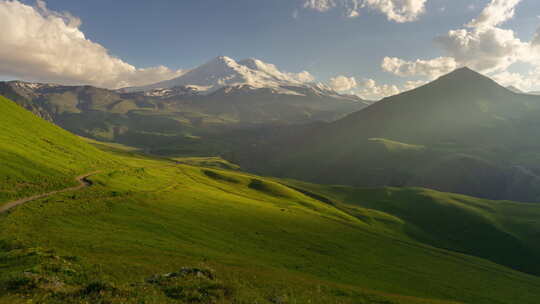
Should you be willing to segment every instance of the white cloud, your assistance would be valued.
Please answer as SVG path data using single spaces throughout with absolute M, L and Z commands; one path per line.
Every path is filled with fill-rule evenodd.
M 415 89 L 428 83 L 428 81 L 422 80 L 418 80 L 414 81 L 408 81 L 404 84 L 403 89 L 403 91 L 407 91 Z
M 468 24 L 467 25 L 468 27 L 477 28 L 485 28 L 494 27 L 499 25 L 505 22 L 513 17 L 515 13 L 515 8 L 522 0 L 492 0 L 484 9 L 479 16 Z
M 426 60 L 406 61 L 402 59 L 394 57 L 384 57 L 382 64 L 382 68 L 386 71 L 402 77 L 413 76 L 426 76 L 431 79 L 447 73 L 453 71 L 457 66 L 455 59 L 451 57 L 441 57 L 430 60 Z
M 369 100 L 380 100 L 380 99 L 398 94 L 402 92 L 414 89 L 427 83 L 428 81 L 423 80 L 407 81 L 400 89 L 400 86 L 388 84 L 380 84 L 375 80 L 368 78 L 359 81 L 354 77 L 339 76 L 330 79 L 328 86 L 333 89 L 340 92 L 350 92 L 351 94 L 355 94 L 364 99 Z
M 448 55 L 454 58 L 460 65 L 464 65 L 480 71 L 487 72 L 505 69 L 514 63 L 520 60 L 527 60 L 529 45 L 517 38 L 512 30 L 508 30 L 495 27 L 470 30 L 466 29 L 448 31 L 447 35 L 436 38 L 436 41 Z
M 359 90 L 357 95 L 364 99 L 371 100 L 378 100 L 382 98 L 398 94 L 402 91 L 395 85 L 379 84 L 373 79 L 366 79 L 359 84 Z
M 2 31 L 0 38 L 0 74 L 18 77 L 28 80 L 45 81 L 51 81 L 70 84 L 88 84 L 112 88 L 147 84 L 173 78 L 181 75 L 182 71 L 175 71 L 162 66 L 143 69 L 137 68 L 113 56 L 102 46 L 86 38 L 84 34 L 79 28 L 81 24 L 81 20 L 68 13 L 55 12 L 48 9 L 44 1 L 38 0 L 35 8 L 16 1 L 0 1 L 0 27 Z
M 521 0 L 491 0 L 478 17 L 473 20 L 462 29 L 451 30 L 445 35 L 440 36 L 435 39 L 436 44 L 446 53 L 444 57 L 428 60 L 407 61 L 397 58 L 385 58 L 381 65 L 384 70 L 400 76 L 426 76 L 430 78 L 451 71 L 453 67 L 468 66 L 480 72 L 496 77 L 498 81 L 505 85 L 513 85 L 517 87 L 526 87 L 538 80 L 534 71 L 525 75 L 507 72 L 509 67 L 516 63 L 523 63 L 536 70 L 540 65 L 540 28 L 530 42 L 521 41 L 512 30 L 498 27 L 514 16 L 516 7 Z
M 384 84 L 378 84 L 375 80 L 371 79 L 366 79 L 358 84 L 359 88 L 357 95 L 364 99 L 373 100 L 378 100 L 387 97 L 399 94 L 399 93 L 415 89 L 419 87 L 428 83 L 428 81 L 422 80 L 408 81 L 400 87 L 396 85 Z
M 428 0 L 303 0 L 304 4 L 304 8 L 315 10 L 321 12 L 325 12 L 335 8 L 339 8 L 343 9 L 347 17 L 356 17 L 360 15 L 360 9 L 367 8 L 378 11 L 386 15 L 388 19 L 399 23 L 415 21 L 419 16 L 425 12 L 425 4 Z
M 325 12 L 331 9 L 336 7 L 336 5 L 337 5 L 335 0 L 306 0 L 304 4 L 304 8 L 312 9 L 321 12 Z
M 388 19 L 399 23 L 408 22 L 417 20 L 419 16 L 425 12 L 425 4 L 428 0 L 365 0 L 365 4 L 373 9 L 378 10 L 385 14 Z
M 314 81 L 316 79 L 315 78 L 312 74 L 307 71 L 303 71 L 299 73 L 285 73 L 288 77 L 294 81 L 296 81 L 302 83 L 309 83 Z
M 354 77 L 338 76 L 330 79 L 329 86 L 333 89 L 337 91 L 349 91 L 357 87 L 357 82 L 355 78 Z
M 525 75 L 520 73 L 504 71 L 490 76 L 500 84 L 504 86 L 513 86 L 525 92 L 534 90 L 538 90 L 538 85 L 540 82 L 540 66 L 535 69 L 530 71 Z

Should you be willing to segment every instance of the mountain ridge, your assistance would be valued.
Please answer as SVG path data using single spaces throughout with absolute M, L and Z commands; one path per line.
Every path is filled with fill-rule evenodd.
M 82 136 L 104 141 L 112 141 L 148 149 L 156 149 L 185 146 L 190 151 L 196 146 L 200 147 L 189 153 L 213 154 L 216 148 L 209 151 L 207 147 L 221 145 L 223 141 L 217 134 L 236 129 L 249 129 L 267 125 L 286 125 L 335 120 L 370 104 L 359 97 L 339 94 L 321 85 L 305 86 L 292 85 L 277 87 L 254 87 L 246 84 L 222 87 L 211 93 L 200 91 L 197 87 L 189 86 L 130 93 L 87 86 L 69 86 L 11 81 L 13 82 L 0 82 L 0 92 L 40 117 L 55 123 L 69 131 Z
M 432 82 L 416 89 L 386 98 L 359 111 L 350 114 L 341 119 L 296 132 L 292 130 L 283 133 L 281 138 L 273 137 L 257 148 L 244 147 L 248 152 L 236 151 L 229 159 L 254 172 L 311 181 L 318 183 L 373 187 L 386 186 L 416 186 L 492 199 L 540 202 L 540 181 L 538 174 L 540 167 L 534 160 L 536 156 L 540 156 L 540 146 L 535 144 L 534 135 L 540 130 L 540 126 L 537 122 L 540 115 L 540 97 L 526 94 L 517 94 L 501 86 L 491 79 L 467 68 L 462 68 L 443 76 Z

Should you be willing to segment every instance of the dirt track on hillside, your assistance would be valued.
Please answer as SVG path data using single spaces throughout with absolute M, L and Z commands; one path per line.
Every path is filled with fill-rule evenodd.
M 4 213 L 8 211 L 13 208 L 28 202 L 47 197 L 60 193 L 71 191 L 76 191 L 91 186 L 92 182 L 87 178 L 100 172 L 92 172 L 79 176 L 75 178 L 80 184 L 77 186 L 67 188 L 46 193 L 42 194 L 38 194 L 33 196 L 28 197 L 19 199 L 15 201 L 9 202 L 1 206 L 0 207 L 0 214 Z

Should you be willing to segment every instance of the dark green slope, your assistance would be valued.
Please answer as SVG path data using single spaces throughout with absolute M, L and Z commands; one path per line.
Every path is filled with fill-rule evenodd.
M 540 275 L 540 205 L 500 201 L 492 201 L 456 194 L 444 193 L 422 188 L 358 188 L 342 186 L 326 186 L 294 181 L 289 181 L 288 184 L 309 193 L 315 193 L 334 203 L 343 210 L 362 219 L 371 221 L 359 207 L 383 212 L 401 219 L 403 225 L 394 226 L 394 233 L 403 233 L 420 242 L 454 251 L 477 256 L 532 274 Z
M 384 99 L 363 111 L 357 112 L 331 125 L 326 132 L 348 136 L 346 130 L 354 130 L 357 137 L 382 137 L 404 142 L 413 142 L 419 144 L 449 143 L 459 146 L 475 146 L 482 143 L 491 143 L 516 134 L 510 127 L 517 120 L 523 117 L 527 112 L 540 109 L 540 98 L 534 96 L 517 94 L 499 85 L 492 80 L 477 73 L 467 68 L 462 68 L 442 77 L 435 81 L 417 89 Z
M 500 86 L 493 81 L 467 68 L 463 68 L 415 90 L 385 99 L 365 109 L 332 123 L 297 132 L 293 130 L 283 138 L 275 138 L 255 148 L 245 147 L 229 158 L 256 172 L 309 180 L 321 183 L 342 184 L 361 186 L 419 186 L 493 199 L 508 199 L 522 201 L 540 201 L 540 180 L 538 176 L 540 148 L 535 136 L 540 130 L 540 98 L 536 96 L 516 94 Z
M 76 136 L 52 124 L 37 117 L 6 98 L 0 96 L 0 204 L 15 198 L 62 188 L 75 184 L 74 177 L 104 165 L 112 163 L 106 154 L 86 143 Z

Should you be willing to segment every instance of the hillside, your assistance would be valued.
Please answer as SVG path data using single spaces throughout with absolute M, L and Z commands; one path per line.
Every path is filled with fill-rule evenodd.
M 327 186 L 287 180 L 286 184 L 306 193 L 314 193 L 334 204 L 342 210 L 367 221 L 363 208 L 380 211 L 400 219 L 399 225 L 384 227 L 397 234 L 403 234 L 420 242 L 457 252 L 478 256 L 537 276 L 540 272 L 538 263 L 540 255 L 540 247 L 537 242 L 540 231 L 540 205 L 519 203 L 507 201 L 491 201 L 458 194 L 443 193 L 423 188 L 358 188 L 343 186 Z
M 113 159 L 108 159 L 108 155 L 89 145 L 79 138 L 60 128 L 35 116 L 4 97 L 0 96 L 0 205 L 5 202 L 16 198 L 63 188 L 67 185 L 75 185 L 74 177 L 111 163 Z
M 540 97 L 514 93 L 491 80 L 467 68 L 462 68 L 422 87 L 385 99 L 335 122 L 296 132 L 292 127 L 288 136 L 271 138 L 259 144 L 256 148 L 242 147 L 228 158 L 240 164 L 245 168 L 260 173 L 309 180 L 320 183 L 375 187 L 382 186 L 417 186 L 493 199 L 505 199 L 521 201 L 540 201 L 539 157 L 540 147 L 534 139 L 539 130 Z
M 71 139 L 91 155 L 81 153 L 89 159 L 96 155 L 104 159 L 114 159 L 116 163 L 102 163 L 91 169 L 101 171 L 90 177 L 93 186 L 75 192 L 58 194 L 20 206 L 0 216 L 0 303 L 27 303 L 29 299 L 41 303 L 402 303 L 532 303 L 536 303 L 540 295 L 540 278 L 499 265 L 493 261 L 537 274 L 533 258 L 523 254 L 538 253 L 538 206 L 525 204 L 494 202 L 422 189 L 360 189 L 348 187 L 330 187 L 262 177 L 241 172 L 233 165 L 215 158 L 163 159 L 146 157 L 122 146 L 94 143 L 103 150 L 99 151 L 61 130 L 61 136 L 48 138 L 59 146 Z M 7 106 L 2 113 L 20 115 L 19 124 L 51 128 L 51 133 L 60 130 L 3 100 Z M 72 155 L 42 150 L 41 157 L 52 164 L 67 163 L 75 173 L 79 167 L 67 161 Z M 35 129 L 19 126 L 19 136 L 9 138 L 13 147 L 25 146 L 27 138 L 32 138 Z M 28 161 L 20 164 L 19 171 L 42 166 L 47 162 Z M 384 142 L 395 149 L 422 149 L 418 147 Z M 507 247 L 516 244 L 516 239 L 524 247 L 512 253 Z M 0 154 L 0 164 L 12 159 L 12 155 Z M 476 230 L 478 234 L 462 233 L 464 228 Z M 24 155 L 27 151 L 15 150 L 14 155 Z M 486 240 L 475 245 L 479 236 Z M 513 237 L 500 238 L 505 232 Z M 422 212 L 409 212 L 413 208 Z

